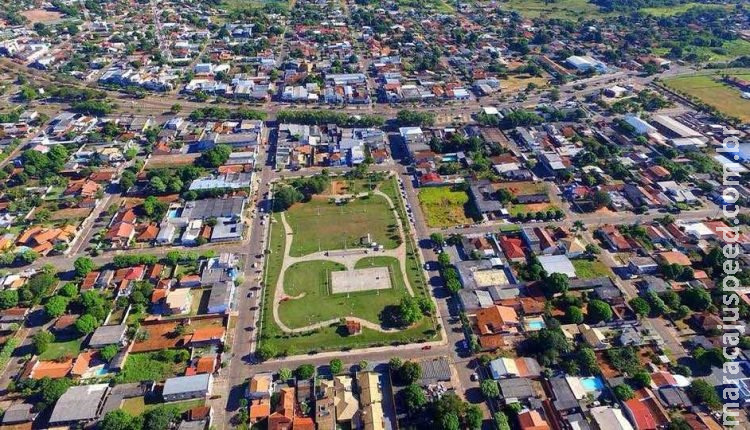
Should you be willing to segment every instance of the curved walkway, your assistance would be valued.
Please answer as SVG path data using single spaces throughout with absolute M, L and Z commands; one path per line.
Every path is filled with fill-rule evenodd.
M 285 241 L 283 262 L 274 293 L 272 311 L 274 321 L 281 330 L 287 333 L 299 333 L 327 327 L 338 322 L 341 318 L 336 318 L 297 328 L 290 328 L 281 321 L 279 314 L 279 304 L 284 299 L 303 298 L 304 294 L 293 297 L 286 294 L 284 290 L 285 273 L 289 267 L 296 263 L 323 260 L 332 261 L 343 265 L 349 270 L 353 270 L 359 260 L 370 257 L 392 257 L 397 259 L 406 288 L 410 296 L 414 297 L 414 292 L 408 278 L 405 265 L 406 253 L 404 230 L 393 203 L 390 198 L 379 190 L 375 190 L 374 194 L 381 196 L 386 200 L 392 209 L 394 217 L 402 242 L 397 248 L 389 250 L 375 251 L 368 249 L 367 252 L 357 253 L 353 249 L 351 254 L 327 256 L 327 252 L 317 252 L 299 257 L 293 257 L 289 256 L 293 241 L 293 231 L 287 220 L 284 212 L 280 212 L 281 226 L 284 230 Z M 397 329 L 385 329 L 380 325 L 367 320 L 356 317 L 345 317 L 358 322 L 364 327 L 384 333 L 400 331 Z

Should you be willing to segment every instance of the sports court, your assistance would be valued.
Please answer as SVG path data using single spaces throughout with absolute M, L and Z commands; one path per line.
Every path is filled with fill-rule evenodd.
M 388 267 L 373 267 L 342 271 L 337 271 L 331 272 L 331 290 L 333 294 L 360 292 L 374 290 L 382 290 L 391 288 L 390 272 Z

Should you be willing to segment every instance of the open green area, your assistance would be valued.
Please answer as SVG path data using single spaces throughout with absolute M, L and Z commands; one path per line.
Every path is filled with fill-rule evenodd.
M 394 345 L 434 340 L 437 335 L 435 317 L 426 317 L 407 329 L 385 333 L 363 327 L 360 334 L 348 335 L 338 323 L 304 333 L 289 334 L 282 331 L 274 322 L 272 311 L 274 293 L 283 263 L 285 231 L 282 227 L 280 214 L 272 214 L 273 221 L 269 238 L 269 251 L 264 269 L 264 295 L 262 308 L 260 346 L 271 350 L 278 355 L 293 355 L 332 350 L 345 350 L 375 346 Z M 305 300 L 287 300 L 279 305 L 280 318 L 287 323 L 287 318 L 298 319 L 303 326 L 309 323 L 306 316 L 311 312 L 322 313 L 320 306 L 325 306 L 325 311 L 335 316 L 325 318 L 315 317 L 318 321 L 342 315 L 341 310 L 353 309 L 351 303 L 340 304 L 336 301 L 339 295 L 330 295 L 327 289 L 317 291 L 308 284 L 315 275 L 327 279 L 325 270 L 312 273 L 302 267 L 285 273 L 285 290 L 290 294 L 303 292 L 312 299 L 317 295 L 316 302 Z M 391 269 L 392 289 L 378 292 L 351 293 L 349 300 L 353 300 L 356 316 L 378 322 L 380 313 L 385 306 L 396 303 L 407 293 L 401 272 Z M 416 247 L 408 233 L 406 239 L 406 264 L 407 277 L 416 295 L 426 297 L 429 293 Z M 379 189 L 395 202 L 397 213 L 408 230 L 405 210 L 399 198 L 395 179 L 388 179 L 380 184 Z M 374 265 L 397 267 L 396 259 L 385 257 L 365 257 L 357 262 L 357 267 L 370 267 Z M 292 279 L 304 279 L 306 286 L 289 285 L 288 276 Z
M 527 18 L 536 18 L 540 17 L 572 20 L 580 18 L 588 18 L 604 16 L 597 5 L 587 0 L 561 0 L 554 2 L 550 2 L 542 0 L 508 0 L 510 1 L 498 3 L 500 8 L 515 11 Z
M 351 316 L 355 316 L 379 324 L 384 311 L 388 311 L 389 307 L 398 305 L 401 298 L 408 295 L 398 263 L 394 257 L 366 257 L 357 262 L 357 268 L 380 267 L 389 267 L 392 289 L 357 292 L 346 294 L 331 294 L 330 285 L 330 275 L 332 271 L 345 270 L 345 266 L 329 261 L 313 261 L 296 263 L 288 268 L 285 275 L 284 284 L 285 293 L 296 298 L 284 301 L 279 306 L 280 319 L 291 328 L 307 326 L 322 321 Z
M 308 202 L 296 204 L 286 212 L 286 218 L 292 229 L 294 234 L 290 255 L 297 257 L 320 251 L 333 250 L 360 247 L 362 238 L 370 234 L 371 240 L 389 249 L 397 248 L 399 241 L 395 219 L 389 205 L 382 196 L 370 195 L 366 197 L 354 199 L 346 203 L 335 203 L 329 199 L 316 197 Z
M 610 268 L 605 264 L 599 260 L 577 259 L 571 260 L 577 276 L 577 277 L 583 279 L 589 279 L 603 277 L 612 277 L 613 274 Z
M 40 360 L 56 360 L 68 357 L 71 358 L 75 358 L 80 353 L 82 338 L 65 341 L 50 343 L 44 351 L 39 357 Z
M 142 353 L 133 353 L 129 354 L 122 372 L 117 375 L 116 379 L 118 383 L 124 383 L 146 381 L 150 380 L 157 381 L 162 381 L 168 378 L 183 374 L 186 368 L 186 362 L 189 357 L 188 351 L 184 350 L 162 350 L 162 351 Z
M 464 224 L 471 224 L 473 221 L 468 214 L 471 212 L 469 196 L 466 191 L 448 186 L 442 186 L 438 187 L 432 187 L 420 188 L 418 198 L 428 226 L 433 228 L 448 227 Z
M 742 79 L 750 79 L 750 69 L 723 69 L 715 71 L 706 71 L 696 74 L 675 77 L 663 80 L 667 86 L 677 91 L 698 99 L 727 115 L 739 118 L 742 122 L 750 122 L 750 100 L 741 98 L 741 90 L 722 81 L 721 75 L 724 74 Z
M 410 7 L 419 10 L 435 10 L 433 11 L 449 14 L 455 12 L 455 3 L 443 0 L 397 0 L 397 4 L 402 8 L 408 8 Z
M 122 400 L 121 409 L 134 416 L 138 416 L 147 411 L 163 406 L 168 406 L 176 408 L 181 414 L 191 409 L 205 405 L 205 399 L 197 399 L 177 402 L 165 403 L 146 403 L 144 397 L 138 397 L 130 398 Z
M 658 17 L 668 17 L 678 15 L 686 12 L 696 7 L 716 9 L 722 8 L 725 9 L 732 6 L 728 5 L 710 4 L 693 2 L 683 4 L 655 7 L 649 7 L 640 9 L 640 12 Z

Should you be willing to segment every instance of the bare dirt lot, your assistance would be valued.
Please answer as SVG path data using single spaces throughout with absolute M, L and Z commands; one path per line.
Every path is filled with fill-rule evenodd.
M 55 11 L 50 11 L 43 9 L 34 9 L 25 11 L 21 12 L 21 14 L 28 19 L 31 25 L 38 22 L 43 23 L 53 23 L 59 21 L 63 18 L 63 14 Z

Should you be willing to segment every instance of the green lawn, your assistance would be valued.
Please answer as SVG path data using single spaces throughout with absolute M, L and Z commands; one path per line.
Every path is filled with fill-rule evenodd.
M 707 4 L 695 2 L 691 2 L 678 5 L 655 7 L 641 8 L 640 12 L 658 17 L 668 17 L 682 14 L 696 7 L 700 7 L 708 9 L 728 8 L 730 5 Z
M 470 224 L 474 222 L 469 216 L 471 203 L 468 195 L 466 191 L 456 189 L 449 186 L 443 186 L 439 187 L 431 187 L 421 188 L 418 195 L 420 204 L 428 226 L 435 228 L 444 227 L 450 227 L 463 224 Z
M 601 277 L 612 277 L 613 273 L 609 267 L 601 261 L 597 260 L 577 259 L 571 260 L 578 278 L 585 279 L 589 279 Z
M 181 358 L 189 359 L 189 353 L 185 350 L 162 350 L 164 351 L 141 353 L 133 353 L 129 354 L 122 372 L 116 377 L 118 383 L 124 383 L 145 381 L 149 380 L 162 381 L 168 378 L 184 374 L 186 366 L 186 361 Z
M 66 357 L 75 358 L 80 352 L 83 338 L 82 338 L 72 340 L 63 342 L 52 342 L 48 347 L 39 357 L 40 360 L 55 360 Z
M 550 210 L 555 210 L 558 208 L 552 204 L 548 203 L 542 203 L 538 204 L 511 204 L 509 210 L 510 215 L 513 217 L 530 212 L 533 213 L 540 211 L 545 213 Z
M 162 406 L 167 406 L 176 408 L 181 414 L 193 408 L 203 406 L 205 405 L 205 399 L 198 399 L 168 403 L 145 403 L 145 399 L 141 395 L 141 397 L 130 398 L 122 400 L 121 409 L 133 416 L 137 416 L 147 411 L 155 409 Z
M 275 288 L 283 262 L 284 248 L 284 232 L 278 214 L 274 214 L 269 243 L 270 253 L 267 258 L 264 268 L 265 283 L 261 324 L 261 343 L 273 347 L 280 355 L 293 355 L 330 350 L 345 350 L 383 345 L 411 343 L 436 339 L 436 322 L 434 318 L 423 318 L 418 324 L 405 330 L 386 334 L 364 328 L 361 334 L 354 336 L 347 336 L 336 326 L 328 327 L 307 333 L 291 335 L 285 333 L 274 323 L 272 315 L 272 303 Z M 429 294 L 421 267 L 421 261 L 413 241 L 409 237 L 406 242 L 407 254 L 406 265 L 408 278 L 417 295 Z M 280 313 L 284 319 L 289 318 L 303 319 L 302 326 L 307 324 L 306 314 L 316 307 L 303 300 L 285 302 L 280 305 Z M 400 218 L 404 219 L 406 215 L 398 194 L 395 178 L 381 183 L 380 189 L 397 203 L 397 211 Z M 371 299 L 379 299 L 377 293 L 360 293 L 368 299 L 354 302 L 360 307 L 363 303 L 372 303 Z M 394 279 L 395 290 L 403 287 L 403 281 L 398 274 Z M 341 307 L 334 300 L 326 309 L 340 311 Z M 369 315 L 377 315 L 376 311 L 368 309 Z M 383 260 L 372 260 L 386 264 L 393 264 Z M 384 298 L 389 297 L 381 290 L 380 295 Z M 358 264 L 369 264 L 369 259 Z M 296 284 L 293 291 L 298 291 Z M 306 279 L 311 278 L 308 272 Z
M 498 3 L 500 8 L 515 11 L 527 18 L 536 18 L 540 17 L 573 20 L 580 18 L 592 18 L 605 16 L 595 4 L 587 0 L 560 0 L 552 3 L 541 0 L 512 0 Z
M 390 249 L 398 247 L 398 232 L 395 219 L 389 205 L 383 197 L 376 195 L 354 200 L 348 203 L 337 205 L 324 198 L 315 198 L 307 202 L 294 205 L 285 214 L 294 234 L 290 256 L 297 257 L 321 251 L 361 247 L 360 239 L 369 234 L 372 240 Z
M 722 82 L 718 75 L 724 73 L 744 79 L 750 79 L 750 69 L 729 69 L 714 72 L 708 71 L 698 74 L 674 77 L 663 81 L 666 85 L 680 92 L 697 98 L 725 114 L 739 118 L 742 122 L 750 122 L 750 100 L 742 99 L 740 90 Z

